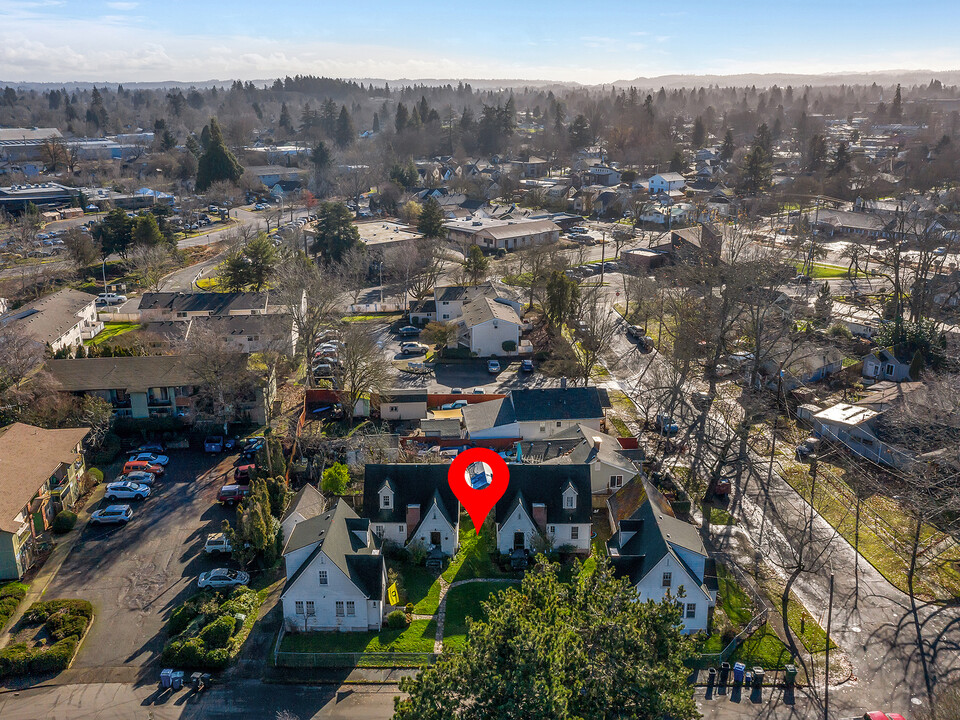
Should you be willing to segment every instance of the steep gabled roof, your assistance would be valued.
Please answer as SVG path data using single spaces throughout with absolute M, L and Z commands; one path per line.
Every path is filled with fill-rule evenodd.
M 450 488 L 447 476 L 448 465 L 430 464 L 367 464 L 364 472 L 363 514 L 373 522 L 405 523 L 407 505 L 420 505 L 421 518 L 436 498 L 445 517 L 451 525 L 455 525 L 460 511 L 459 503 Z M 379 505 L 379 489 L 388 482 L 394 493 L 393 507 L 381 509 Z
M 551 466 L 543 465 L 508 465 L 510 477 L 507 489 L 495 506 L 495 521 L 501 525 L 519 503 L 532 518 L 532 504 L 542 504 L 546 506 L 547 522 L 553 524 L 576 523 L 591 523 L 592 501 L 589 468 L 584 465 Z M 571 509 L 563 508 L 563 491 L 570 484 L 577 492 L 576 508 Z
M 294 551 L 316 543 L 316 547 L 286 583 L 282 595 L 292 587 L 321 552 L 348 577 L 367 598 L 377 598 L 381 595 L 384 558 L 379 554 L 380 540 L 374 535 L 366 534 L 371 539 L 368 544 L 353 531 L 368 526 L 341 498 L 335 507 L 328 512 L 297 523 L 283 552 L 285 556 Z
M 569 387 L 563 388 L 523 389 L 512 391 L 508 397 L 513 406 L 516 419 L 521 422 L 528 421 L 574 419 L 591 419 L 604 417 L 603 407 L 599 391 L 594 387 L 586 387 L 580 388 Z
M 308 483 L 301 488 L 290 502 L 282 518 L 281 522 L 286 521 L 291 515 L 298 514 L 306 520 L 322 513 L 325 508 L 325 501 L 323 495 L 312 485 Z

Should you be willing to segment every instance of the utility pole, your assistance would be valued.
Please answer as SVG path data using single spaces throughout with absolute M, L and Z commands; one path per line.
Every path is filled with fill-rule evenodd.
M 601 245 L 602 249 L 601 262 L 601 269 L 600 284 L 602 288 L 604 278 L 605 251 L 606 242 L 605 237 L 606 231 L 602 229 L 602 240 Z
M 825 683 L 824 694 L 824 720 L 829 720 L 829 715 L 828 711 L 829 703 L 829 680 L 830 658 L 830 638 L 832 619 L 832 608 L 834 588 L 834 576 L 831 572 L 829 586 L 829 596 L 828 613 L 826 633 L 825 676 L 824 685 Z

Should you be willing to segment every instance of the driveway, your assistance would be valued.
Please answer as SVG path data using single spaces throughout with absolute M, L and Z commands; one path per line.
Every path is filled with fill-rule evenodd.
M 207 456 L 193 451 L 172 451 L 166 473 L 154 486 L 154 494 L 142 503 L 131 502 L 135 517 L 125 526 L 87 526 L 46 592 L 45 598 L 85 598 L 93 603 L 96 619 L 73 666 L 78 669 L 147 665 L 158 657 L 165 640 L 163 627 L 173 609 L 196 590 L 196 578 L 199 573 L 231 561 L 206 557 L 201 550 L 206 534 L 219 530 L 222 520 L 234 518 L 234 512 L 216 504 L 216 494 L 235 457 Z

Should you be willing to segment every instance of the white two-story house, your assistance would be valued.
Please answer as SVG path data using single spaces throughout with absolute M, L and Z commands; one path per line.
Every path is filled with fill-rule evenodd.
M 582 554 L 590 554 L 592 500 L 589 470 L 585 465 L 556 466 L 536 465 L 509 465 L 510 479 L 507 489 L 495 506 L 496 541 L 499 553 L 510 554 L 518 551 L 530 553 L 545 545 L 557 548 L 567 546 Z
M 289 632 L 320 630 L 364 631 L 381 628 L 386 602 L 387 573 L 384 559 L 380 552 L 381 540 L 371 532 L 369 521 L 361 518 L 341 499 L 333 509 L 297 523 L 285 545 L 283 552 L 287 581 L 281 595 L 284 625 Z
M 615 573 L 628 579 L 637 592 L 639 601 L 674 601 L 680 603 L 683 611 L 683 628 L 686 633 L 706 631 L 717 599 L 716 566 L 708 556 L 696 526 L 675 518 L 668 504 L 655 488 L 638 476 L 627 488 L 607 500 L 613 534 L 606 544 Z M 629 517 L 622 517 L 636 507 Z
M 460 504 L 450 488 L 447 475 L 448 465 L 426 464 L 369 464 L 365 466 L 364 481 L 363 514 L 370 520 L 372 532 L 379 537 L 405 547 L 419 541 L 429 552 L 438 550 L 445 556 L 454 556 L 458 546 Z

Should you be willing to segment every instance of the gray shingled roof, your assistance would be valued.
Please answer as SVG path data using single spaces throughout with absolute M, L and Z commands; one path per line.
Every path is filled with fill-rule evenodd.
M 591 523 L 592 500 L 589 468 L 584 465 L 552 466 L 542 465 L 511 465 L 509 469 L 510 477 L 507 489 L 496 505 L 495 516 L 498 525 L 503 522 L 519 502 L 532 518 L 532 505 L 543 503 L 546 507 L 548 523 Z M 573 510 L 564 508 L 562 494 L 567 484 L 572 484 L 577 493 L 577 505 Z
M 67 288 L 23 306 L 0 317 L 0 327 L 10 324 L 15 327 L 22 328 L 26 335 L 40 343 L 53 343 L 60 339 L 65 333 L 80 322 L 79 312 L 96 301 L 96 296 L 83 292 Z
M 213 315 L 227 314 L 232 311 L 251 310 L 267 311 L 269 293 L 241 292 L 218 293 L 214 292 L 185 293 L 181 292 L 147 292 L 140 297 L 139 310 L 167 310 L 171 312 L 207 312 Z
M 460 505 L 450 488 L 447 476 L 448 464 L 367 464 L 364 475 L 363 515 L 375 522 L 405 523 L 407 505 L 420 505 L 421 517 L 425 517 L 427 509 L 433 504 L 434 497 L 438 498 L 440 509 L 451 524 L 455 524 L 459 514 Z M 393 507 L 381 509 L 379 505 L 379 490 L 387 482 L 394 493 Z
M 142 391 L 152 387 L 176 387 L 196 385 L 200 381 L 185 356 L 140 356 L 49 360 L 46 365 L 47 369 L 58 382 L 62 391 L 73 392 L 97 390 L 123 389 L 129 391 Z

